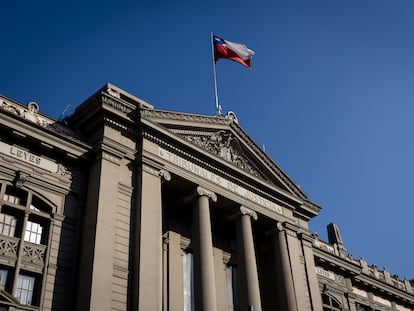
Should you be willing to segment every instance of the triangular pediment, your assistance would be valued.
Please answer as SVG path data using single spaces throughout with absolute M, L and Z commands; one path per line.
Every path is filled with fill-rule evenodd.
M 207 152 L 213 157 L 224 162 L 229 166 L 247 173 L 250 176 L 270 185 L 275 186 L 302 199 L 307 199 L 306 195 L 302 191 L 250 137 L 239 125 L 237 119 L 234 114 L 230 114 L 225 117 L 207 116 L 173 112 L 151 109 L 145 109 L 141 111 L 141 116 L 165 128 L 171 133 L 200 149 Z

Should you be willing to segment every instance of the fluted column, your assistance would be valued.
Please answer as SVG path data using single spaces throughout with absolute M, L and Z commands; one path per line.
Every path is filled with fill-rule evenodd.
M 275 245 L 274 249 L 274 253 L 278 275 L 279 285 L 279 298 L 282 309 L 288 311 L 297 311 L 297 307 L 294 288 L 293 279 L 291 271 L 291 267 L 287 243 L 285 233 L 286 235 L 286 231 L 282 223 L 278 222 L 276 228 L 274 235 L 274 241 Z
M 216 194 L 201 187 L 197 187 L 197 198 L 194 203 L 193 216 L 193 227 L 194 257 L 194 273 L 195 307 L 197 311 L 214 311 L 217 309 L 216 302 L 216 294 L 215 277 L 213 251 L 209 201 L 217 201 L 217 197 Z
M 248 310 L 261 311 L 261 303 L 257 267 L 254 246 L 253 236 L 251 224 L 251 218 L 258 220 L 257 213 L 243 206 L 240 206 L 240 216 L 237 223 L 237 232 L 238 254 L 239 261 L 240 283 L 239 289 L 240 287 L 241 310 Z

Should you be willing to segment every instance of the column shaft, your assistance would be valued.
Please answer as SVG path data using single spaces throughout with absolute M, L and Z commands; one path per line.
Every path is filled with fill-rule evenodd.
M 198 199 L 195 203 L 193 215 L 194 237 L 194 267 L 195 289 L 195 305 L 197 311 L 215 311 L 217 307 L 216 304 L 216 293 L 215 278 L 214 263 L 212 239 L 212 235 L 210 219 L 209 198 L 216 198 L 215 194 L 209 192 L 199 187 L 197 190 L 199 195 Z
M 238 221 L 238 242 L 240 273 L 241 306 L 242 310 L 248 310 L 261 311 L 261 302 L 259 285 L 257 268 L 251 222 L 251 217 L 257 219 L 256 213 L 245 208 L 241 208 L 242 214 Z
M 275 244 L 274 250 L 276 262 L 276 267 L 278 267 L 279 289 L 279 297 L 281 304 L 282 309 L 288 311 L 297 311 L 297 306 L 295 297 L 295 293 L 292 274 L 291 271 L 291 266 L 289 256 L 288 248 L 285 235 L 285 231 L 282 224 L 278 222 L 276 232 L 274 237 L 276 246 Z

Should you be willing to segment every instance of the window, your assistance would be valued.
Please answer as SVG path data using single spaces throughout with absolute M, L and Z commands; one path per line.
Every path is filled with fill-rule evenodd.
M 359 311 L 367 311 L 371 310 L 370 307 L 362 304 L 357 303 L 356 306 L 356 310 Z
M 323 310 L 324 311 L 338 311 L 342 310 L 341 308 L 341 304 L 334 298 L 328 295 L 324 294 L 322 294 Z
M 238 270 L 236 266 L 230 265 L 226 267 L 226 281 L 227 285 L 228 301 L 228 310 L 231 311 L 240 311 L 239 289 L 238 286 L 239 282 L 238 281 Z
M 0 234 L 2 234 L 8 236 L 14 236 L 15 234 L 16 224 L 17 222 L 16 217 L 7 214 L 1 213 L 0 214 Z
M 39 197 L 35 194 L 22 188 L 6 183 L 0 183 L 0 233 L 2 245 L 0 256 L 6 256 L 9 263 L 11 263 L 10 258 L 15 259 L 15 262 L 24 262 L 24 265 L 17 267 L 5 267 L 0 266 L 0 288 L 5 290 L 14 295 L 21 304 L 32 305 L 38 305 L 41 303 L 40 298 L 42 274 L 44 270 L 39 269 L 40 265 L 45 265 L 45 253 L 48 246 L 48 239 L 50 232 L 51 216 L 53 209 L 48 202 Z M 18 245 L 23 245 L 22 249 Z
M 182 256 L 183 260 L 183 275 L 184 307 L 184 311 L 191 311 L 195 310 L 194 305 L 194 285 L 193 262 L 193 254 L 184 251 Z
M 35 282 L 35 278 L 30 276 L 24 275 L 19 275 L 17 280 L 16 297 L 19 300 L 21 304 L 32 304 L 32 300 Z
M 29 221 L 27 221 L 25 233 L 24 238 L 24 240 L 33 243 L 38 244 L 42 243 L 41 242 L 42 233 L 43 229 L 41 225 L 35 222 Z
M 7 282 L 8 270 L 2 269 L 0 269 L 0 287 L 4 288 L 5 287 Z

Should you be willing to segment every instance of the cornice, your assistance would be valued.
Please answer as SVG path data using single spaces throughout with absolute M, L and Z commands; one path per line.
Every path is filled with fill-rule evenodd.
M 38 104 L 34 102 L 29 102 L 26 107 L 1 95 L 0 96 L 0 110 L 4 111 L 32 124 L 52 131 L 55 133 L 72 138 L 76 138 L 75 131 L 54 119 L 39 113 L 39 108 Z
M 141 117 L 148 119 L 157 119 L 173 121 L 186 121 L 192 123 L 199 122 L 197 123 L 211 124 L 230 125 L 231 121 L 222 117 L 201 115 L 195 114 L 186 113 L 169 111 L 164 110 L 152 109 L 141 109 Z
M 284 201 L 280 201 L 277 203 L 282 203 L 287 209 L 292 209 L 303 204 L 303 200 L 288 191 L 265 182 L 262 180 L 251 175 L 247 175 L 244 171 L 235 166 L 229 167 L 229 170 L 233 171 L 241 176 L 248 176 L 252 183 L 248 183 L 241 179 L 227 173 L 210 164 L 212 162 L 207 162 L 200 160 L 200 157 L 195 157 L 193 153 L 186 152 L 172 144 L 173 141 L 189 149 L 195 149 L 202 155 L 207 158 L 211 158 L 211 153 L 201 148 L 174 134 L 166 128 L 161 126 L 157 123 L 153 123 L 153 120 L 142 119 L 141 122 L 143 126 L 142 136 L 145 138 L 160 146 L 163 146 L 175 153 L 182 154 L 193 161 L 199 162 L 206 167 L 212 168 L 213 170 L 224 174 L 224 176 L 228 176 L 232 179 L 237 179 L 241 184 L 246 185 L 250 188 L 253 188 L 259 192 L 268 196 L 268 192 L 262 190 L 267 188 L 271 192 L 278 193 L 278 198 L 283 197 Z M 219 166 L 228 166 L 227 162 L 219 157 L 216 157 L 215 160 Z M 257 187 L 251 185 L 254 183 L 258 185 Z
M 263 151 L 247 133 L 231 118 L 213 116 L 198 115 L 194 114 L 173 112 L 169 111 L 152 109 L 153 110 L 143 109 L 141 112 L 141 116 L 148 119 L 176 120 L 183 121 L 190 123 L 217 124 L 225 125 L 232 129 L 242 141 L 247 143 L 253 154 L 256 154 L 265 165 L 270 168 L 273 173 L 280 178 L 281 182 L 296 195 L 302 199 L 306 199 L 306 196 L 289 178 Z
M 395 287 L 389 284 L 381 282 L 380 280 L 374 279 L 366 275 L 362 274 L 354 275 L 354 279 L 358 282 L 366 286 L 373 288 L 375 290 L 384 291 L 393 296 L 406 301 L 409 302 L 414 305 L 414 295 L 402 290 Z
M 350 275 L 353 280 L 358 282 L 372 289 L 385 291 L 391 295 L 410 302 L 414 304 L 414 295 L 410 293 L 405 290 L 401 289 L 377 279 L 363 273 L 361 267 L 348 259 L 332 255 L 321 250 L 316 248 L 313 248 L 314 254 L 317 259 L 316 262 L 320 261 L 319 262 L 323 265 L 325 265 L 341 271 Z

